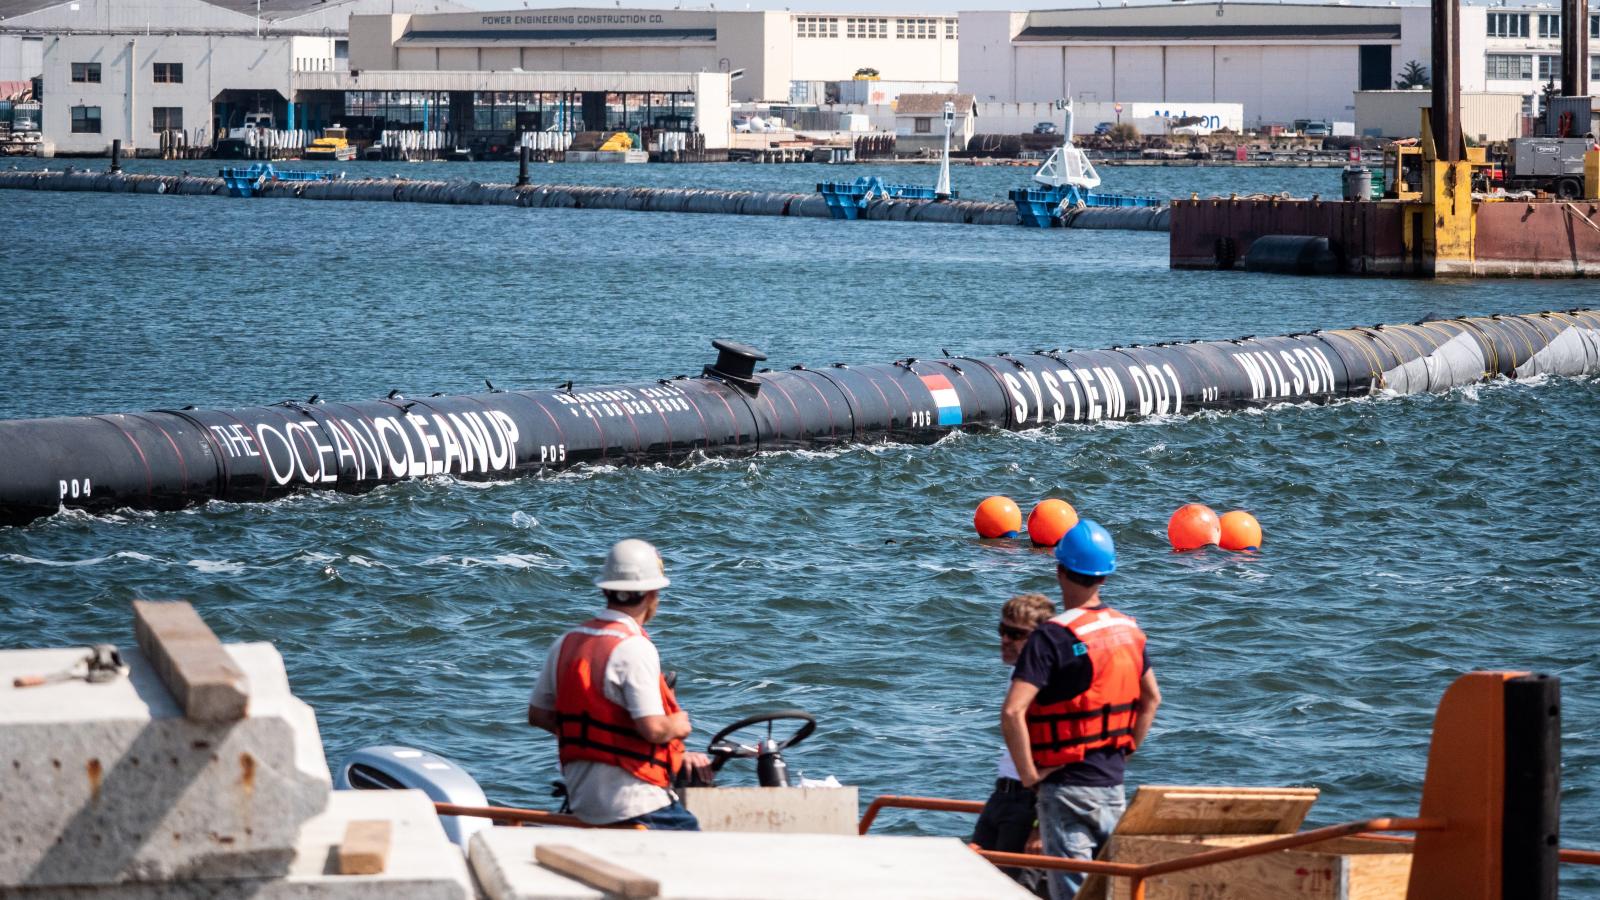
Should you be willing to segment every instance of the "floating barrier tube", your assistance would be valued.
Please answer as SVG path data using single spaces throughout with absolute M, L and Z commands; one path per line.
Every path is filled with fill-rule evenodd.
M 613 386 L 327 403 L 292 403 L 224 410 L 172 409 L 141 413 L 0 421 L 0 522 L 17 525 L 62 509 L 177 508 L 209 500 L 264 501 L 315 488 L 358 492 L 382 483 L 445 474 L 474 479 L 502 478 L 589 463 L 629 465 L 785 449 L 887 441 L 930 442 L 953 430 L 1003 428 L 1012 430 L 1297 401 L 1322 402 L 1380 392 L 1436 392 L 1498 376 L 1582 375 L 1600 372 L 1600 309 L 1320 331 L 1276 337 L 921 360 L 755 372 L 761 352 L 718 340 L 719 358 L 699 376 Z
M 264 179 L 250 184 L 252 197 L 340 201 L 403 202 L 466 205 L 496 205 L 547 208 L 574 208 L 826 218 L 838 216 L 843 207 L 831 206 L 826 195 L 769 192 L 548 185 L 529 186 L 394 179 L 341 179 L 311 182 Z M 0 171 L 0 189 L 150 193 L 155 194 L 228 194 L 223 178 L 95 173 Z M 1018 225 L 1018 211 L 1013 203 L 875 197 L 863 206 L 849 204 L 847 218 L 985 225 Z M 1167 209 L 1085 208 L 1059 220 L 1066 227 L 1167 231 Z

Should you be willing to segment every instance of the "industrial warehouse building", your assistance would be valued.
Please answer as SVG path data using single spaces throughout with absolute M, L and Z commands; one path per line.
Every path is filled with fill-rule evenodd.
M 168 140 L 204 145 L 251 113 L 265 113 L 275 127 L 315 131 L 335 122 L 369 130 L 426 130 L 483 143 L 504 143 L 530 131 L 621 128 L 697 132 L 710 149 L 726 145 L 730 102 L 822 105 L 863 68 L 914 93 L 948 91 L 974 95 L 983 129 L 1022 129 L 1047 116 L 1036 106 L 1068 95 L 1080 101 L 1080 130 L 1115 117 L 1157 122 L 1195 116 L 1233 129 L 1309 119 L 1355 121 L 1357 92 L 1391 90 L 1407 62 L 1429 60 L 1430 10 L 1419 4 L 1168 2 L 1025 12 L 964 12 L 957 16 L 576 7 L 474 11 L 448 0 L 264 0 L 257 15 L 254 0 L 0 0 L 0 82 L 43 81 L 45 139 L 63 153 L 102 153 L 114 137 L 145 153 Z M 1466 6 L 1461 10 L 1463 92 L 1516 96 L 1523 114 L 1535 113 L 1542 86 L 1559 72 L 1559 13 L 1546 7 Z M 1590 17 L 1590 35 L 1600 37 L 1600 16 Z
M 518 9 L 473 13 L 360 17 L 352 21 L 352 68 L 407 71 L 724 72 L 734 76 L 733 100 L 814 103 L 824 101 L 823 84 L 851 79 L 860 69 L 871 69 L 886 81 L 956 84 L 959 23 L 956 16 L 851 16 L 762 11 L 698 11 L 613 8 Z
M 0 0 L 0 82 L 41 77 L 44 89 L 42 116 L 45 141 L 62 153 L 100 153 L 116 138 L 132 149 L 151 149 L 170 139 L 193 145 L 209 144 L 219 128 L 239 125 L 246 113 L 263 110 L 282 126 L 289 126 L 294 80 L 301 73 L 328 72 L 345 67 L 347 23 L 351 12 L 387 10 L 395 3 L 425 9 L 457 9 L 449 0 L 265 0 L 257 17 L 255 0 Z M 302 110 L 295 120 L 301 128 L 322 127 L 329 121 L 309 119 Z
M 1430 59 L 1430 8 L 1426 5 L 1203 2 L 1171 2 L 1027 12 L 962 12 L 960 88 L 982 101 L 1039 102 L 1068 96 L 1086 101 L 1151 101 L 1170 104 L 1173 116 L 1187 115 L 1184 104 L 1242 102 L 1246 127 L 1308 119 L 1355 121 L 1355 91 L 1392 89 L 1408 61 Z M 1560 11 L 1541 8 L 1462 6 L 1460 13 L 1462 91 L 1519 94 L 1526 114 L 1533 114 L 1542 85 L 1559 76 Z M 1590 35 L 1600 37 L 1600 16 L 1590 16 Z

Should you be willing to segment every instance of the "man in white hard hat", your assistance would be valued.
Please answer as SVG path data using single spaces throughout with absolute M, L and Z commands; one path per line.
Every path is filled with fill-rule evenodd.
M 561 766 L 572 812 L 590 824 L 632 823 L 659 830 L 699 830 L 698 822 L 672 791 L 673 779 L 685 764 L 702 771 L 710 764 L 706 755 L 685 753 L 683 739 L 691 733 L 690 721 L 661 672 L 658 651 L 642 627 L 657 613 L 660 590 L 669 585 L 659 553 L 649 542 L 630 538 L 612 545 L 596 583 L 606 598 L 606 608 L 586 623 L 566 633 L 552 645 L 530 699 L 528 722 L 557 736 Z

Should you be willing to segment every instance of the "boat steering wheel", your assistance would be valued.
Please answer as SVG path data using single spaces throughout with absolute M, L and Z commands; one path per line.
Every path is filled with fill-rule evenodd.
M 781 752 L 800 743 L 815 731 L 816 721 L 812 715 L 803 711 L 791 709 L 759 713 L 740 720 L 722 729 L 711 738 L 706 751 L 711 758 L 711 770 L 717 773 L 730 759 L 759 759 L 758 765 L 764 784 L 767 779 L 771 761 L 776 760 L 781 765 Z M 729 738 L 738 732 L 762 724 L 766 724 L 766 736 L 752 744 L 742 743 Z M 773 723 L 783 720 L 799 720 L 802 724 L 786 738 L 779 740 L 773 737 Z

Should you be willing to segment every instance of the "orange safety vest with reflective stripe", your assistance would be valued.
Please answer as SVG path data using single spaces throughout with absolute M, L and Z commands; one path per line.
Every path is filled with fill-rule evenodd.
M 594 761 L 619 767 L 640 780 L 666 789 L 682 764 L 685 750 L 681 739 L 657 745 L 639 735 L 629 710 L 604 695 L 605 672 L 611 653 L 622 640 L 636 636 L 648 640 L 648 636 L 634 620 L 619 621 L 593 619 L 567 634 L 563 639 L 556 670 L 556 718 L 560 762 Z M 670 715 L 681 710 L 663 675 L 660 684 L 665 715 Z
M 1087 691 L 1066 700 L 1044 705 L 1036 701 L 1027 709 L 1026 720 L 1035 766 L 1042 769 L 1082 761 L 1089 751 L 1106 748 L 1130 750 L 1134 747 L 1132 734 L 1144 665 L 1145 636 L 1133 619 L 1105 606 L 1093 609 L 1075 608 L 1047 621 L 1043 627 L 1055 626 L 1068 629 L 1079 641 L 1080 654 L 1088 654 L 1094 677 Z

